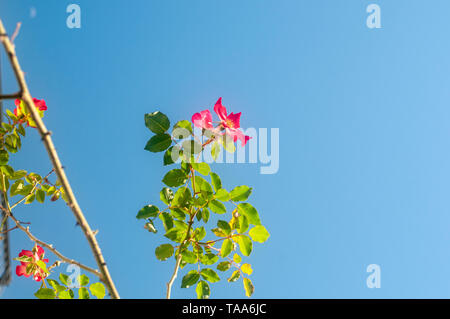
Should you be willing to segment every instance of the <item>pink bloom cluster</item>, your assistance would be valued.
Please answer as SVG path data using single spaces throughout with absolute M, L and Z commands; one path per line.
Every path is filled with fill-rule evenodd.
M 39 260 L 47 264 L 50 261 L 44 257 L 45 252 L 42 247 L 36 244 L 32 251 L 26 250 L 22 250 L 19 254 L 19 258 L 24 256 L 29 257 L 30 261 L 20 261 L 21 265 L 16 266 L 16 273 L 18 276 L 22 276 L 28 277 L 33 276 L 33 279 L 38 282 L 47 277 L 47 275 L 43 269 L 37 264 Z
M 234 142 L 240 139 L 242 146 L 245 146 L 247 142 L 251 137 L 243 134 L 243 133 L 240 129 L 240 122 L 241 112 L 235 114 L 233 113 L 227 114 L 227 110 L 222 104 L 222 98 L 220 97 L 216 103 L 214 107 L 214 111 L 218 116 L 220 120 L 219 125 L 215 127 L 213 125 L 212 116 L 209 110 L 205 110 L 198 113 L 195 113 L 192 117 L 192 121 L 196 127 L 197 127 L 214 131 L 217 134 L 222 135 L 226 134 L 232 138 Z
M 32 127 L 36 127 L 35 123 L 34 122 L 31 118 L 27 111 L 23 101 L 19 99 L 16 99 L 15 102 L 16 108 L 14 109 L 14 113 L 17 118 L 19 123 L 27 123 L 27 125 Z M 44 99 L 40 100 L 35 98 L 33 98 L 34 103 L 42 118 L 43 112 L 47 110 L 47 107 Z

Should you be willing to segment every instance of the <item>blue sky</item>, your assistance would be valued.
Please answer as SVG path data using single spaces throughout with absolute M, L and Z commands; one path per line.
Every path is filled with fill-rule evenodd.
M 77 196 L 93 229 L 99 229 L 98 238 L 122 298 L 163 298 L 173 261 L 161 262 L 154 257 L 154 249 L 163 242 L 161 234 L 152 237 L 135 218 L 137 210 L 146 204 L 159 202 L 160 181 L 168 169 L 161 166 L 162 157 L 142 150 L 151 135 L 143 124 L 143 114 L 161 109 L 174 123 L 212 105 L 220 95 L 229 111 L 242 112 L 242 127 L 280 128 L 280 169 L 276 175 L 260 175 L 259 164 L 213 165 L 228 190 L 243 183 L 254 187 L 251 200 L 271 234 L 268 243 L 256 245 L 249 261 L 254 269 L 255 298 L 450 298 L 450 124 L 450 46 L 448 39 L 450 2 L 442 0 L 422 1 L 331 1 L 266 0 L 228 1 L 77 1 L 82 11 L 82 28 L 75 30 L 66 27 L 68 1 L 0 1 L 0 15 L 9 31 L 19 21 L 23 22 L 16 48 L 33 95 L 46 100 L 49 108 L 45 118 Z M 87 244 L 69 209 L 61 202 L 44 206 L 33 204 L 15 212 L 21 219 L 32 222 L 32 231 L 44 240 L 53 243 L 62 253 L 94 266 Z M 31 131 L 13 162 L 15 168 L 30 168 L 44 174 L 52 168 L 37 134 Z M 31 298 L 38 284 L 17 276 L 3 294 L 3 298 Z M 211 298 L 244 298 L 242 284 L 214 283 Z M 366 288 L 366 267 L 371 263 L 381 265 L 381 289 Z M 372 3 L 380 4 L 382 29 L 368 29 L 366 7 Z M 22 232 L 11 233 L 12 254 L 32 245 Z M 181 289 L 179 277 L 172 296 L 178 298 L 194 297 L 194 289 Z M 3 71 L 5 92 L 17 89 L 10 70 Z M 31 7 L 36 8 L 36 17 L 30 18 Z

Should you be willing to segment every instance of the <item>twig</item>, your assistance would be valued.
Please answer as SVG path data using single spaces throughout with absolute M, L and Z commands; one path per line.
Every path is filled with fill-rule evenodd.
M 97 241 L 77 201 L 63 168 L 49 132 L 40 117 L 28 88 L 24 75 L 16 55 L 14 46 L 7 35 L 1 19 L 0 20 L 0 37 L 10 62 L 20 89 L 21 95 L 21 100 L 23 100 L 35 123 L 53 166 L 64 190 L 66 195 L 68 204 L 87 239 L 101 273 L 99 277 L 105 284 L 112 298 L 116 299 L 120 298 L 113 282 Z
M 16 28 L 12 36 L 11 37 L 11 41 L 13 44 L 18 35 L 21 27 L 21 22 L 18 22 L 16 26 Z
M 10 94 L 4 94 L 0 95 L 0 100 L 13 99 L 17 99 L 21 97 L 22 95 L 21 91 L 16 93 Z
M 0 205 L 0 209 L 5 212 L 5 214 L 15 222 L 16 226 L 9 230 L 18 228 L 19 229 L 26 233 L 30 240 L 46 248 L 54 254 L 62 260 L 60 261 L 71 264 L 74 264 L 87 271 L 101 278 L 101 273 L 98 271 L 92 268 L 82 264 L 72 259 L 68 258 L 63 255 L 53 247 L 53 245 L 45 243 L 37 238 L 30 232 L 29 227 L 22 226 L 20 221 L 15 218 L 11 212 L 7 209 Z

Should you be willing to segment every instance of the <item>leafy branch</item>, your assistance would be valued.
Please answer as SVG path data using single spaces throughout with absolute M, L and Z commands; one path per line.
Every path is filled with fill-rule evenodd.
M 67 204 L 71 209 L 89 244 L 100 271 L 99 279 L 104 282 L 112 298 L 120 298 L 110 274 L 94 233 L 90 227 L 77 201 L 51 138 L 51 133 L 46 127 L 42 120 L 34 101 L 30 93 L 22 70 L 15 52 L 15 48 L 12 42 L 8 36 L 1 20 L 0 21 L 0 39 L 7 54 L 19 87 L 19 92 L 12 94 L 1 95 L 0 99 L 19 99 L 23 102 L 27 112 L 28 112 L 40 135 L 56 173 L 58 180 L 61 184 L 65 194 Z
M 180 166 L 167 172 L 162 180 L 166 186 L 160 192 L 159 197 L 167 207 L 161 211 L 156 205 L 145 205 L 138 213 L 136 217 L 146 221 L 145 228 L 152 233 L 157 233 L 156 219 L 161 219 L 166 238 L 176 243 L 175 245 L 169 243 L 158 246 L 155 251 L 157 259 L 164 261 L 173 256 L 175 260 L 175 266 L 167 286 L 166 299 L 170 298 L 173 285 L 178 274 L 182 269 L 190 264 L 197 266 L 182 277 L 181 288 L 187 288 L 196 285 L 197 298 L 209 298 L 211 293 L 209 284 L 220 281 L 220 277 L 210 266 L 215 264 L 222 258 L 221 262 L 217 264 L 217 270 L 225 272 L 232 268 L 236 268 L 228 278 L 228 282 L 234 282 L 242 278 L 246 295 L 250 297 L 255 289 L 249 277 L 253 271 L 250 264 L 241 264 L 242 258 L 239 253 L 248 258 L 253 248 L 253 241 L 263 243 L 271 236 L 262 224 L 258 212 L 251 204 L 246 202 L 253 189 L 245 185 L 235 187 L 230 193 L 223 187 L 219 175 L 213 172 L 208 164 L 200 161 L 201 155 L 209 150 L 213 159 L 217 160 L 220 150 L 235 152 L 234 142 L 238 139 L 244 144 L 251 138 L 238 131 L 240 113 L 227 116 L 220 98 L 214 109 L 222 120 L 218 126 L 214 127 L 208 110 L 195 114 L 192 118 L 194 125 L 202 129 L 200 135 L 195 134 L 190 122 L 185 120 L 177 122 L 169 134 L 170 120 L 162 112 L 154 112 L 145 115 L 145 125 L 156 135 L 152 136 L 145 146 L 145 150 L 152 152 L 164 152 L 163 161 L 164 166 L 179 164 Z M 229 221 L 219 219 L 215 228 L 210 231 L 217 237 L 204 241 L 207 234 L 204 226 L 193 226 L 201 222 L 208 226 L 212 220 L 210 212 L 220 216 L 226 216 L 227 210 L 225 203 L 232 207 Z M 234 251 L 233 258 L 228 256 Z M 214 247 L 220 243 L 221 247 Z

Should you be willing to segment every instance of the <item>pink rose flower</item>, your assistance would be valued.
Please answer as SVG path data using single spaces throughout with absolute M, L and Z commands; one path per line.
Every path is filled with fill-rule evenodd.
M 22 250 L 19 254 L 19 258 L 24 256 L 29 257 L 29 261 L 20 261 L 21 264 L 16 267 L 16 274 L 19 276 L 23 276 L 28 277 L 33 276 L 33 279 L 38 282 L 47 277 L 47 273 L 38 266 L 37 262 L 40 261 L 47 263 L 50 261 L 44 257 L 45 251 L 37 244 L 32 251 L 26 250 Z

